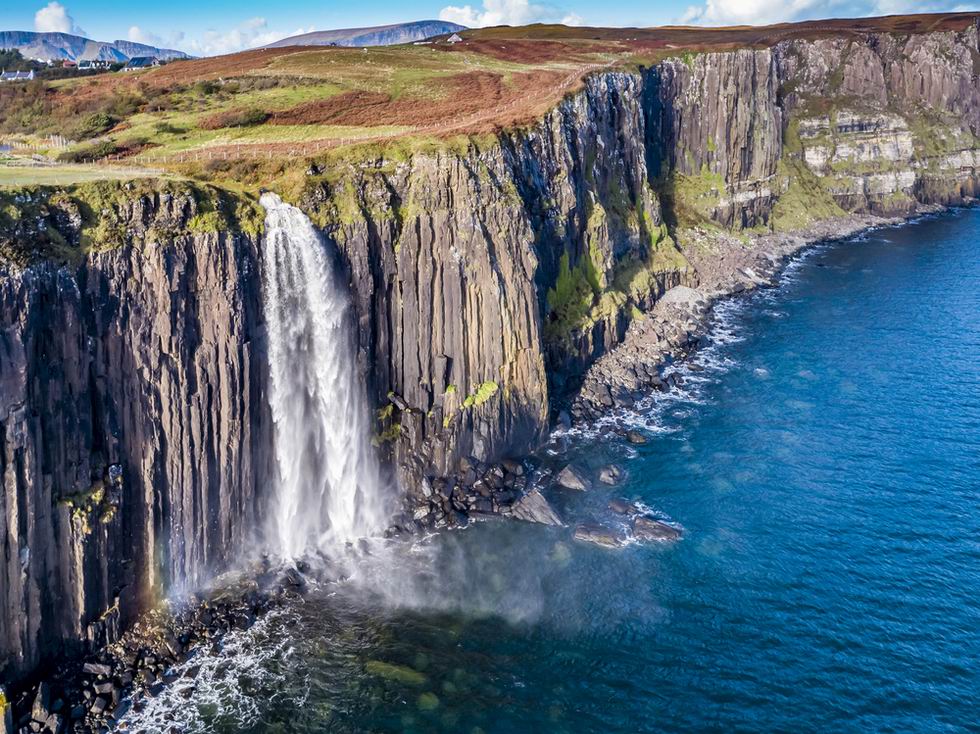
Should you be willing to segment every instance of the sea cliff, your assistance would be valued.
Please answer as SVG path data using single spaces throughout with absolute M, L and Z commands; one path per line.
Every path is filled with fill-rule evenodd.
M 719 281 L 718 269 L 731 268 L 730 281 L 763 234 L 801 231 L 849 215 L 902 216 L 924 205 L 964 204 L 977 193 L 980 122 L 980 53 L 976 22 L 961 32 L 846 34 L 722 52 L 685 53 L 650 66 L 603 70 L 535 123 L 426 153 L 372 155 L 311 168 L 292 200 L 318 225 L 348 281 L 357 317 L 357 357 L 377 419 L 375 442 L 415 512 L 402 525 L 452 525 L 471 510 L 499 510 L 499 492 L 474 489 L 485 472 L 540 446 L 560 411 L 572 404 L 589 368 L 623 341 L 670 288 Z M 60 654 L 102 644 L 159 595 L 190 585 L 261 545 L 257 520 L 274 500 L 261 287 L 261 216 L 251 195 L 177 181 L 32 189 L 3 195 L 0 208 L 0 516 L 0 676 L 12 680 Z M 507 484 L 511 503 L 528 482 Z

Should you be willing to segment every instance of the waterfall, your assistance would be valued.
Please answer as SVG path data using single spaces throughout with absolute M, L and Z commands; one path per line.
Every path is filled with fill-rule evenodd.
M 386 516 L 376 457 L 369 442 L 370 424 L 364 389 L 358 374 L 352 335 L 352 308 L 345 288 L 338 278 L 325 243 L 306 215 L 268 192 L 260 198 L 266 211 L 264 247 L 263 296 L 269 343 L 270 380 L 269 399 L 274 425 L 274 447 L 278 478 L 270 520 L 271 548 L 285 558 L 297 558 L 311 552 L 324 552 L 347 541 L 374 534 L 383 528 Z

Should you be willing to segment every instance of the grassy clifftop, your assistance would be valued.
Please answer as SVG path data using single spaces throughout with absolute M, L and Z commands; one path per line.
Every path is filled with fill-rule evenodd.
M 647 65 L 667 57 L 707 51 L 772 45 L 784 40 L 881 31 L 906 34 L 938 30 L 960 30 L 975 20 L 971 14 L 941 14 L 777 25 L 772 27 L 611 29 L 537 25 L 464 31 L 462 43 L 450 44 L 445 40 L 381 48 L 297 47 L 258 50 L 220 57 L 176 62 L 144 73 L 109 75 L 0 87 L 0 135 L 43 136 L 62 133 L 75 143 L 55 154 L 70 162 L 97 160 L 107 156 L 229 179 L 268 178 L 268 169 L 284 159 L 296 160 L 355 145 L 403 140 L 430 141 L 490 132 L 534 120 L 577 86 L 582 76 L 603 67 Z M 243 168 L 229 161 L 252 161 Z
M 149 246 L 170 242 L 176 237 L 201 234 L 234 233 L 257 234 L 263 226 L 263 215 L 257 202 L 249 196 L 206 184 L 179 180 L 146 178 L 135 181 L 97 181 L 61 186 L 37 186 L 0 190 L 0 262 L 25 266 L 41 259 L 70 264 L 79 262 L 86 254 L 110 250 L 133 240 Z

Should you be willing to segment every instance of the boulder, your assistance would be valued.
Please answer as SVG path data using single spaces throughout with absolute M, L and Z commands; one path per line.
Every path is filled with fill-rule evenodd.
M 83 665 L 83 673 L 91 675 L 97 675 L 108 676 L 111 674 L 112 670 L 110 666 L 106 664 L 94 662 L 88 662 Z
M 614 548 L 621 547 L 624 543 L 624 539 L 621 533 L 617 529 L 596 523 L 584 523 L 577 526 L 574 531 L 573 536 L 575 540 L 591 543 L 605 547 Z
M 503 467 L 509 473 L 518 476 L 522 476 L 524 473 L 524 466 L 518 461 L 510 459 L 504 459 L 502 463 Z
M 600 482 L 604 484 L 612 486 L 620 483 L 625 476 L 624 470 L 616 464 L 610 464 L 601 469 L 598 476 Z
M 634 430 L 629 430 L 626 434 L 627 441 L 632 444 L 636 445 L 647 444 L 647 438 L 643 434 L 638 431 Z
M 51 702 L 50 687 L 46 682 L 42 682 L 39 686 L 32 706 L 31 715 L 33 720 L 42 723 L 46 722 L 51 713 Z
M 633 503 L 621 498 L 618 498 L 611 501 L 608 506 L 611 511 L 623 515 L 634 515 L 639 513 L 639 508 Z
M 547 525 L 562 526 L 563 522 L 539 490 L 534 489 L 511 506 L 511 515 L 515 518 L 529 522 L 534 522 Z
M 671 541 L 680 538 L 681 534 L 679 530 L 663 522 L 647 517 L 637 517 L 633 523 L 633 534 L 636 539 L 644 542 L 659 541 Z
M 582 471 L 576 468 L 571 465 L 567 465 L 556 477 L 556 482 L 563 488 L 579 491 L 584 491 L 591 488 L 591 482 Z
M 706 301 L 705 296 L 699 291 L 688 286 L 678 285 L 666 291 L 661 297 L 658 302 L 665 305 L 673 305 L 688 310 L 692 309 L 701 305 Z

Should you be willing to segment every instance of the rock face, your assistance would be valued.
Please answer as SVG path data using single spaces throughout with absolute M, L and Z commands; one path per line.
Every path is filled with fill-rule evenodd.
M 549 427 L 549 398 L 575 386 L 591 362 L 623 338 L 633 309 L 649 308 L 664 291 L 685 278 L 686 262 L 666 233 L 656 195 L 650 187 L 646 160 L 642 76 L 616 73 L 590 79 L 582 93 L 564 102 L 529 131 L 502 134 L 491 146 L 356 167 L 341 181 L 311 182 L 303 204 L 343 254 L 360 319 L 359 347 L 374 399 L 382 405 L 392 393 L 404 401 L 391 418 L 400 438 L 390 450 L 412 476 L 452 473 L 469 456 L 484 462 L 525 451 L 541 442 Z
M 980 89 L 977 84 L 977 27 L 974 22 L 965 31 L 905 35 L 880 33 L 855 37 L 784 41 L 769 49 L 703 54 L 666 61 L 650 71 L 652 158 L 685 211 L 673 212 L 681 218 L 695 212 L 732 227 L 751 227 L 773 221 L 784 229 L 808 222 L 800 206 L 807 198 L 812 215 L 825 216 L 844 211 L 895 214 L 911 211 L 918 203 L 958 203 L 977 194 L 977 137 L 980 132 Z
M 178 235 L 164 247 L 141 243 L 149 222 L 166 216 L 179 226 L 187 224 L 186 202 L 145 200 L 132 205 L 126 225 L 133 243 L 89 258 L 76 268 L 43 263 L 21 272 L 4 271 L 0 280 L 0 550 L 0 677 L 8 679 L 37 665 L 50 655 L 109 640 L 150 595 L 199 578 L 233 559 L 254 529 L 260 481 L 266 480 L 270 422 L 264 402 L 265 364 L 260 345 L 262 338 L 254 243 L 241 235 Z
M 771 48 L 684 55 L 636 72 L 607 71 L 594 76 L 535 125 L 434 152 L 362 161 L 310 176 L 298 202 L 338 250 L 356 308 L 358 359 L 378 416 L 376 443 L 396 469 L 405 492 L 437 520 L 521 505 L 519 495 L 535 485 L 514 472 L 486 473 L 506 457 L 521 457 L 542 443 L 553 415 L 587 381 L 587 403 L 574 417 L 629 402 L 633 391 L 661 380 L 648 351 L 615 365 L 621 388 L 585 380 L 588 369 L 634 331 L 647 330 L 664 344 L 687 346 L 695 336 L 656 316 L 659 298 L 671 291 L 662 308 L 695 312 L 702 308 L 700 288 L 708 268 L 733 268 L 738 231 L 719 247 L 677 247 L 686 230 L 772 226 L 785 232 L 848 213 L 903 213 L 922 203 L 954 204 L 977 193 L 980 117 L 977 26 L 962 31 L 913 35 L 877 34 L 785 42 Z M 13 223 L 15 242 L 48 241 L 41 254 L 0 268 L 0 679 L 13 679 L 54 655 L 113 637 L 141 605 L 172 586 L 193 583 L 260 532 L 264 504 L 273 498 L 258 236 L 200 228 L 215 213 L 197 211 L 194 198 L 142 194 L 120 204 L 99 204 L 99 221 L 119 233 L 111 245 L 63 264 L 59 248 L 79 245 L 81 209 L 63 206 L 74 192 L 44 192 L 52 201 Z M 744 268 L 738 277 L 754 284 L 762 279 Z M 0 230 L 0 259 L 10 250 Z

